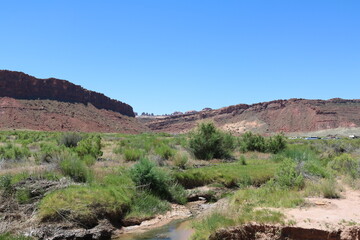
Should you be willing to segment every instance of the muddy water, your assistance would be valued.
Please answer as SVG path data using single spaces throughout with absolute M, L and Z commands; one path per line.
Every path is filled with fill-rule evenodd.
M 123 235 L 118 239 L 115 240 L 172 240 L 189 240 L 191 235 L 193 232 L 189 224 L 189 220 L 186 221 L 174 221 L 162 227 L 149 231 L 145 233 L 137 234 L 129 234 Z

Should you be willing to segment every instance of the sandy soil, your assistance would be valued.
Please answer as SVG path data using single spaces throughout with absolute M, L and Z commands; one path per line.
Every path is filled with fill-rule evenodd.
M 342 229 L 349 226 L 360 225 L 360 190 L 354 190 L 344 185 L 345 190 L 342 194 L 342 198 L 338 199 L 310 198 L 306 199 L 308 203 L 305 207 L 286 210 L 284 212 L 288 218 L 296 221 L 295 226 L 306 228 L 315 228 L 325 230 L 329 230 Z

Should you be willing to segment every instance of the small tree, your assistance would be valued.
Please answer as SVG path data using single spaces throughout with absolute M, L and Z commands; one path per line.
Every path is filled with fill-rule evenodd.
M 194 132 L 191 133 L 189 145 L 197 159 L 209 160 L 215 158 L 223 159 L 224 158 L 230 158 L 231 154 L 234 149 L 235 145 L 234 137 L 230 134 L 225 133 L 218 130 L 212 122 L 206 123 L 201 123 Z
M 285 137 L 281 134 L 279 134 L 273 137 L 269 137 L 271 138 L 267 141 L 267 151 L 273 153 L 277 153 L 285 149 L 286 147 L 286 142 Z

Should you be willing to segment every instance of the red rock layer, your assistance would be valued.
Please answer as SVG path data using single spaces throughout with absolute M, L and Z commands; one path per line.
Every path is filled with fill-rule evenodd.
M 0 97 L 9 97 L 17 99 L 28 99 L 26 100 L 43 99 L 74 103 L 81 103 L 85 104 L 89 103 L 96 107 L 96 108 L 110 110 L 120 113 L 127 116 L 134 117 L 135 115 L 131 106 L 119 101 L 111 99 L 100 93 L 87 90 L 78 85 L 73 84 L 65 80 L 61 80 L 53 78 L 45 79 L 39 79 L 21 72 L 17 72 L 5 70 L 0 70 Z

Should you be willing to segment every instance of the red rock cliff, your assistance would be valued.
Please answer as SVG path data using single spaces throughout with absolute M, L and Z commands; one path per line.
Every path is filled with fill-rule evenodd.
M 9 97 L 19 99 L 26 99 L 30 100 L 39 99 L 44 99 L 55 100 L 63 102 L 80 103 L 86 104 L 90 103 L 97 108 L 109 110 L 117 112 L 127 116 L 134 117 L 135 115 L 131 106 L 125 103 L 112 99 L 100 93 L 87 90 L 78 85 L 73 84 L 67 81 L 53 78 L 45 79 L 39 79 L 21 72 L 17 72 L 5 70 L 0 70 L 0 97 Z

